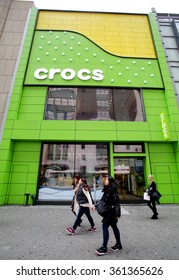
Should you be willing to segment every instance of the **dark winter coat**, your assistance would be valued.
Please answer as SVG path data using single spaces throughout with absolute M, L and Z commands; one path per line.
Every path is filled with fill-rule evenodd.
M 112 185 L 113 186 L 106 185 L 108 186 L 104 186 L 103 193 L 104 191 L 102 198 L 100 199 L 104 200 L 107 205 L 111 206 L 111 208 L 110 210 L 106 212 L 106 214 L 103 218 L 102 222 L 108 224 L 117 223 L 117 217 L 120 217 L 121 215 L 121 209 L 119 195 L 117 188 L 117 186 L 114 182 Z
M 148 187 L 148 195 L 150 196 L 150 200 L 155 200 L 152 198 L 152 194 L 157 190 L 156 188 L 156 184 L 153 180 L 150 185 Z
M 76 194 L 76 198 L 79 205 L 88 203 L 88 200 L 86 196 L 83 191 L 83 188 L 88 191 L 92 201 L 92 203 L 94 203 L 91 193 L 89 186 L 83 183 L 79 186 L 79 187 Z M 87 186 L 87 190 L 86 188 Z

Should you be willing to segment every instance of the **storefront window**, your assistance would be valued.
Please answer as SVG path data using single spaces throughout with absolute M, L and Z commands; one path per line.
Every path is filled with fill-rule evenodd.
M 72 184 L 74 175 L 78 175 L 81 177 L 86 177 L 87 181 L 91 188 L 94 198 L 96 199 L 100 198 L 101 194 L 101 190 L 103 186 L 104 180 L 108 172 L 108 159 L 107 155 L 108 148 L 106 144 L 96 144 L 92 145 L 84 144 L 44 144 L 43 147 L 41 165 L 41 170 L 39 184 L 39 189 L 38 200 L 47 201 L 71 201 L 73 194 L 73 188 Z
M 96 88 L 49 88 L 47 95 L 47 102 L 45 112 L 45 119 L 50 120 L 95 120 L 118 121 L 144 121 L 144 117 L 142 104 L 141 95 L 140 91 L 136 89 L 126 89 Z

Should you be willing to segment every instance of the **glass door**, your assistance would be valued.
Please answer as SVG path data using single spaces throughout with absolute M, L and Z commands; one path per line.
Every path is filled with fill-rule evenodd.
M 144 173 L 144 162 L 143 164 L 144 159 L 143 158 L 139 158 L 131 157 L 127 158 L 115 157 L 114 160 L 114 176 L 117 181 L 118 181 L 119 185 L 119 191 L 121 200 L 129 201 L 134 200 L 143 200 L 143 193 L 145 188 Z

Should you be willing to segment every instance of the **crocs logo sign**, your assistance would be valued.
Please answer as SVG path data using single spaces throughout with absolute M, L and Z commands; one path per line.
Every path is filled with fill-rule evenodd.
M 161 113 L 160 116 L 162 129 L 164 140 L 168 140 L 169 138 L 169 134 L 168 127 L 166 121 L 165 114 L 163 113 Z
M 52 68 L 49 70 L 45 68 L 40 68 L 34 71 L 34 77 L 39 80 L 44 80 L 48 78 L 49 80 L 53 80 L 56 76 L 60 77 L 65 80 L 71 80 L 75 78 L 76 77 L 78 77 L 80 80 L 85 81 L 92 79 L 96 81 L 100 81 L 103 80 L 104 76 L 103 74 L 103 70 L 99 69 L 95 69 L 92 71 L 88 69 L 80 69 L 80 70 L 76 72 L 76 71 L 70 68 L 67 68 L 62 70 L 58 68 L 54 69 L 55 68 Z

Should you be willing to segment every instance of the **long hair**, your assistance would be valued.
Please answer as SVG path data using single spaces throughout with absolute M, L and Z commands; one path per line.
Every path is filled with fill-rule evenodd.
M 90 188 L 87 183 L 87 179 L 85 178 L 81 178 L 82 183 L 82 187 L 87 191 L 91 190 L 90 189 Z
M 76 175 L 72 178 L 75 179 L 78 181 L 80 180 L 80 176 Z
M 111 186 L 112 186 L 114 182 L 114 178 L 111 176 L 106 177 L 108 178 L 109 184 Z
M 80 176 L 76 175 L 73 177 L 73 183 L 72 181 L 73 190 L 79 182 L 80 178 Z M 76 183 L 75 181 L 76 178 Z
M 85 178 L 80 178 L 82 182 L 82 183 L 87 184 L 87 179 Z

